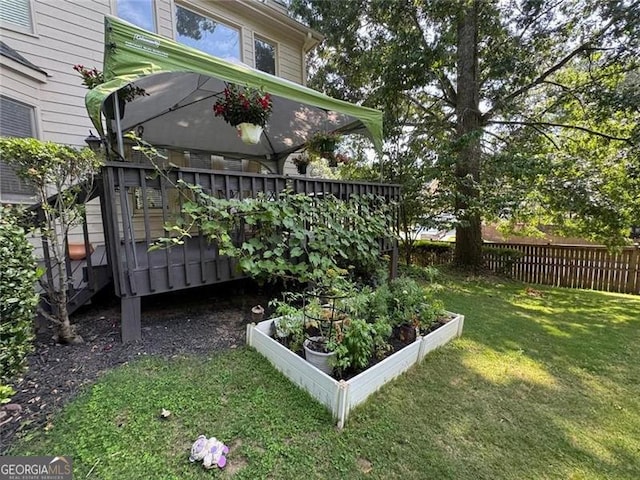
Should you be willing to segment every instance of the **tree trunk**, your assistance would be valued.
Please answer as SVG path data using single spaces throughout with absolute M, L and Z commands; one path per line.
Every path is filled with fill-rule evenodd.
M 477 43 L 478 33 L 478 11 L 479 5 L 477 0 L 467 0 L 458 20 L 457 59 L 456 135 L 457 139 L 456 184 L 456 210 L 460 224 L 456 230 L 456 243 L 454 261 L 457 265 L 475 269 L 482 265 L 481 244 L 481 219 L 477 205 L 479 198 L 479 181 L 481 146 L 480 114 L 479 108 L 478 47 Z
M 47 241 L 45 247 L 50 249 L 51 264 L 46 267 L 54 270 L 54 281 L 44 287 L 51 304 L 52 316 L 55 320 L 57 342 L 65 344 L 74 344 L 82 342 L 82 338 L 75 334 L 70 322 L 68 310 L 68 290 L 70 286 L 70 279 L 67 271 L 66 260 L 68 249 L 69 213 L 65 207 L 63 201 L 58 200 L 55 207 L 48 206 L 46 189 L 42 189 L 39 196 L 45 217 L 46 229 L 41 233 Z M 55 186 L 57 192 L 63 192 L 64 186 L 62 181 Z M 55 279 L 57 275 L 57 283 Z

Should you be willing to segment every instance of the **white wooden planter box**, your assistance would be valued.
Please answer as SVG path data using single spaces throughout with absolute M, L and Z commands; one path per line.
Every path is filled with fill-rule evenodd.
M 264 356 L 281 372 L 294 383 L 307 392 L 331 411 L 340 429 L 344 426 L 350 411 L 386 383 L 395 378 L 423 359 L 427 353 L 445 344 L 462 334 L 464 315 L 452 314 L 456 317 L 437 330 L 423 337 L 419 337 L 411 344 L 349 380 L 338 381 L 318 369 L 271 337 L 274 328 L 272 319 L 247 325 L 247 344 L 254 348 Z

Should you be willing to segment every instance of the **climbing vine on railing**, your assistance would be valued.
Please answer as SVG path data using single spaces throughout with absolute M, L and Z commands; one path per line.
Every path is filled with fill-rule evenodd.
M 180 243 L 196 229 L 210 241 L 216 242 L 221 254 L 237 258 L 242 272 L 259 281 L 282 279 L 303 282 L 312 281 L 321 284 L 329 272 L 344 269 L 373 272 L 380 267 L 380 239 L 392 237 L 393 206 L 382 197 L 371 195 L 353 195 L 345 201 L 330 195 L 312 196 L 283 191 L 274 199 L 260 193 L 254 199 L 219 199 L 204 192 L 201 187 L 178 180 L 178 186 L 189 200 L 182 205 L 183 222 L 165 225 L 165 230 L 177 236 L 161 238 L 152 249 Z

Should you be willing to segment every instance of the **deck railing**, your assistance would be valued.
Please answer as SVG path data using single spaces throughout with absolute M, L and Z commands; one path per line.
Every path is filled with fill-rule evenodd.
M 153 166 L 125 163 L 108 163 L 103 169 L 104 193 L 102 199 L 106 241 L 113 270 L 116 293 L 122 297 L 131 296 L 135 297 L 179 289 L 231 280 L 242 276 L 237 270 L 234 260 L 218 255 L 217 248 L 196 231 L 182 245 L 168 249 L 149 251 L 149 247 L 159 236 L 167 236 L 163 229 L 163 224 L 179 221 L 182 198 L 176 186 L 178 180 L 199 186 L 206 192 L 219 198 L 232 199 L 255 198 L 260 192 L 275 200 L 284 189 L 318 197 L 330 194 L 340 199 L 347 199 L 352 195 L 373 194 L 393 200 L 399 199 L 400 187 L 395 185 L 361 182 L 348 182 L 324 179 L 180 168 L 169 169 L 159 174 Z M 390 252 L 397 258 L 395 242 L 380 245 L 382 250 Z
M 103 268 L 107 262 L 102 257 L 104 250 L 95 253 L 90 242 L 86 211 L 82 208 L 81 213 L 82 243 L 81 250 L 88 253 L 80 260 L 73 259 L 69 252 L 69 233 L 59 240 L 64 243 L 65 253 L 62 266 L 66 273 L 67 281 L 65 286 L 60 286 L 60 273 L 57 268 L 55 254 L 52 246 L 46 236 L 38 235 L 42 246 L 37 249 L 40 266 L 44 269 L 44 274 L 39 280 L 39 289 L 42 295 L 41 300 L 41 307 L 45 310 L 57 315 L 55 303 L 52 303 L 47 294 L 58 291 L 64 287 L 67 292 L 67 310 L 70 314 L 83 305 L 96 293 L 110 281 L 110 273 Z M 101 195 L 101 185 L 95 185 L 91 187 L 87 184 L 77 198 L 77 202 L 86 204 Z M 44 226 L 45 218 L 42 204 L 38 203 L 31 206 L 27 209 L 32 215 L 30 219 L 33 227 L 40 228 Z M 47 200 L 50 205 L 55 205 L 57 198 L 56 193 Z M 55 214 L 56 208 L 50 210 Z

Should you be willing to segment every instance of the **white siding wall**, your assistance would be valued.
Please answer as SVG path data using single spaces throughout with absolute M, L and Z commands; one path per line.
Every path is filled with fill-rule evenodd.
M 86 90 L 78 74 L 72 69 L 73 65 L 80 63 L 86 66 L 98 66 L 102 65 L 103 37 L 103 15 L 111 12 L 109 2 L 78 0 L 41 0 L 34 2 L 36 27 L 37 36 L 23 34 L 7 30 L 2 31 L 3 41 L 49 75 L 47 83 L 40 88 L 40 139 L 74 145 L 83 146 L 91 124 L 84 108 L 84 97 Z M 3 75 L 2 89 L 5 88 Z
M 111 0 L 34 0 L 35 35 L 4 29 L 0 32 L 3 41 L 48 74 L 45 84 L 27 80 L 24 76 L 3 68 L 0 84 L 3 94 L 36 107 L 36 128 L 40 139 L 84 147 L 84 139 L 92 128 L 83 102 L 86 90 L 73 66 L 77 64 L 101 68 L 103 59 L 104 15 L 113 13 L 115 3 Z M 304 83 L 303 52 L 304 34 L 270 16 L 263 5 L 251 1 L 191 0 L 177 2 L 221 21 L 241 28 L 243 62 L 250 65 L 254 64 L 253 43 L 255 33 L 276 44 L 278 55 L 276 63 L 279 76 L 298 83 Z M 158 34 L 175 39 L 175 0 L 156 0 L 155 6 Z M 99 202 L 93 201 L 86 207 L 91 241 L 94 245 L 104 244 Z M 82 242 L 82 230 L 76 228 L 70 242 Z
M 39 136 L 43 139 L 73 145 L 84 146 L 84 139 L 92 127 L 84 106 L 85 89 L 78 74 L 71 68 L 76 64 L 101 67 L 103 58 L 104 25 L 102 16 L 113 13 L 111 0 L 36 0 L 34 16 L 36 23 L 36 35 L 30 35 L 5 29 L 1 31 L 2 40 L 50 75 L 38 92 L 28 87 L 22 88 L 15 84 L 16 79 L 2 77 L 2 90 L 17 90 L 33 97 L 31 104 L 39 103 L 42 129 Z M 254 32 L 275 43 L 278 51 L 277 67 L 279 76 L 303 84 L 302 52 L 304 40 L 303 34 L 282 26 L 256 9 L 253 2 L 244 2 L 194 0 L 187 2 L 178 2 L 232 25 L 241 26 L 243 62 L 253 66 L 253 38 Z M 174 16 L 175 2 L 171 0 L 156 0 L 156 9 L 158 33 L 174 39 Z
M 2 81 L 2 94 L 8 97 L 32 106 L 38 110 L 40 105 L 40 89 L 41 83 L 31 78 L 4 65 L 0 65 L 0 73 Z M 39 128 L 36 124 L 36 130 Z

